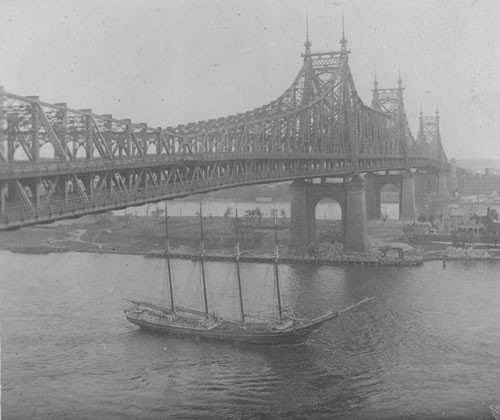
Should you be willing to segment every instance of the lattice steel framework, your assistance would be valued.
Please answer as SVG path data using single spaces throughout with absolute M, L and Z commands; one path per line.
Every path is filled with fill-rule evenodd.
M 277 100 L 248 112 L 211 120 L 164 128 L 154 128 L 86 110 L 71 109 L 65 104 L 51 104 L 40 101 L 37 97 L 24 97 L 0 90 L 0 230 L 115 209 L 224 188 L 252 184 L 321 176 L 348 176 L 356 173 L 396 169 L 423 168 L 446 169 L 446 158 L 442 149 L 437 150 L 428 142 L 415 141 L 408 127 L 401 85 L 396 89 L 374 89 L 372 108 L 364 105 L 356 91 L 348 63 L 346 40 L 342 38 L 340 52 L 311 53 L 308 40 L 301 69 L 290 87 Z
M 439 125 L 439 113 L 437 110 L 434 116 L 423 116 L 422 112 L 420 112 L 419 121 L 419 130 L 416 143 L 417 143 L 421 156 L 426 156 L 433 159 L 436 159 L 442 162 L 447 162 L 447 158 L 442 144 Z

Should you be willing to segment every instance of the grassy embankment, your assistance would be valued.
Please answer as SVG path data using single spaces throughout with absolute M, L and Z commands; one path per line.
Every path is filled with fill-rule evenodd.
M 165 245 L 165 223 L 161 218 L 147 217 L 130 217 L 112 216 L 100 217 L 88 216 L 69 223 L 36 226 L 23 228 L 12 232 L 0 232 L 0 248 L 21 251 L 49 250 L 55 248 L 69 250 L 144 253 L 155 251 L 161 252 Z M 232 253 L 236 240 L 232 220 L 221 217 L 206 217 L 204 221 L 204 239 L 206 250 L 215 253 Z M 169 217 L 169 242 L 171 249 L 178 251 L 195 252 L 199 249 L 200 237 L 199 222 L 197 217 Z M 240 246 L 243 251 L 254 254 L 272 254 L 274 242 L 273 230 L 257 230 L 252 233 L 240 234 Z M 368 232 L 373 249 L 393 242 L 401 235 L 402 229 L 401 222 L 388 222 L 384 224 L 370 222 Z M 340 222 L 318 220 L 317 225 L 317 237 L 329 240 L 340 239 Z M 289 228 L 278 231 L 278 241 L 282 245 L 280 252 L 285 252 L 290 239 Z M 264 219 L 260 224 L 272 225 L 272 219 Z

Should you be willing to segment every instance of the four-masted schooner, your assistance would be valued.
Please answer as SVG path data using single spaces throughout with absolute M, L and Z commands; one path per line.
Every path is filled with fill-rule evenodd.
M 236 320 L 224 319 L 209 312 L 207 297 L 207 286 L 205 270 L 205 253 L 203 233 L 203 221 L 202 208 L 200 202 L 200 242 L 199 259 L 201 266 L 201 273 L 203 300 L 203 310 L 180 307 L 175 304 L 172 272 L 171 268 L 168 237 L 168 216 L 167 205 L 165 209 L 166 237 L 165 255 L 167 263 L 167 280 L 170 298 L 169 307 L 141 301 L 128 300 L 134 305 L 124 311 L 127 320 L 143 328 L 172 334 L 247 343 L 276 345 L 305 343 L 311 333 L 326 322 L 338 317 L 340 313 L 353 308 L 371 299 L 366 298 L 359 302 L 341 311 L 335 312 L 331 310 L 320 316 L 311 320 L 295 319 L 285 316 L 282 309 L 280 290 L 278 241 L 277 240 L 277 229 L 275 229 L 275 245 L 273 262 L 274 266 L 274 286 L 277 298 L 278 319 L 270 321 L 252 321 L 245 316 L 241 274 L 240 269 L 240 253 L 238 240 L 236 245 L 235 262 L 236 266 L 240 319 Z

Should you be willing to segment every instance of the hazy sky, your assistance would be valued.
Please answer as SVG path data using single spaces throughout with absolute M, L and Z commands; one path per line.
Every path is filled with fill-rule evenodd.
M 36 95 L 46 102 L 67 102 L 71 108 L 91 108 L 94 112 L 164 127 L 186 122 L 218 117 L 253 109 L 278 97 L 292 82 L 301 65 L 307 11 L 313 50 L 337 49 L 341 35 L 342 7 L 345 15 L 345 29 L 351 51 L 350 64 L 358 91 L 365 103 L 369 105 L 375 66 L 381 87 L 395 87 L 400 67 L 405 90 L 405 102 L 413 134 L 417 135 L 419 107 L 429 116 L 439 107 L 442 138 L 448 157 L 500 157 L 500 1 L 494 0 L 184 0 L 0 0 L 0 83 L 7 91 L 22 95 Z

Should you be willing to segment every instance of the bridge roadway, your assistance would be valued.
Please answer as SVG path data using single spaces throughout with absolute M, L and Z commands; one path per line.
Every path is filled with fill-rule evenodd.
M 224 164 L 229 162 L 233 173 L 209 177 L 177 178 L 176 182 L 162 182 L 152 185 L 145 183 L 134 187 L 87 193 L 85 200 L 79 193 L 68 191 L 65 196 L 53 194 L 49 204 L 37 206 L 34 214 L 24 214 L 24 207 L 19 201 L 9 202 L 2 213 L 0 220 L 0 229 L 10 229 L 40 223 L 48 223 L 58 220 L 119 209 L 188 196 L 189 195 L 254 184 L 269 183 L 321 177 L 348 177 L 357 172 L 403 171 L 409 166 L 416 169 L 441 171 L 447 169 L 443 163 L 425 158 L 409 158 L 407 162 L 398 157 L 361 158 L 360 164 L 355 168 L 350 164 L 348 156 L 313 156 L 306 154 L 287 158 L 282 155 L 265 154 L 245 155 L 243 159 L 228 153 L 222 156 L 190 155 L 180 158 L 149 157 L 142 159 L 120 159 L 109 162 L 99 160 L 61 163 L 53 162 L 40 163 L 34 167 L 29 162 L 8 170 L 0 169 L 2 179 L 15 181 L 22 178 L 47 177 L 71 177 L 77 174 L 89 174 L 130 172 L 134 170 L 155 169 L 171 172 L 171 168 L 193 168 L 190 173 L 196 173 L 195 168 L 199 169 L 202 161 L 207 165 L 215 163 L 227 168 Z

